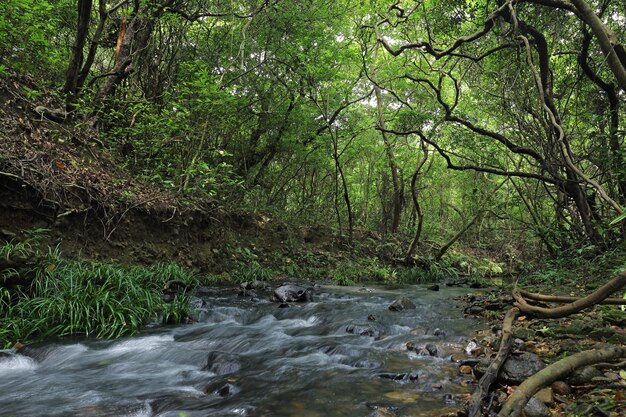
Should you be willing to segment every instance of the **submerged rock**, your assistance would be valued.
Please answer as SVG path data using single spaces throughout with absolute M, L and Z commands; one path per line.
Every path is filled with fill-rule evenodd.
M 397 415 L 392 409 L 391 407 L 379 407 L 369 414 L 368 413 L 368 417 L 396 417 Z
M 241 365 L 235 355 L 230 354 L 223 352 L 211 352 L 208 356 L 207 365 L 202 369 L 204 370 L 212 372 L 218 375 L 224 375 L 236 372 L 241 369 Z
M 201 390 L 208 395 L 215 395 L 223 398 L 230 397 L 234 395 L 240 391 L 240 388 L 230 383 L 226 383 L 219 381 L 220 382 L 213 383 L 206 386 Z
M 438 346 L 432 343 L 428 343 L 424 345 L 417 344 L 411 341 L 406 344 L 407 350 L 416 352 L 419 356 L 434 356 L 432 357 L 438 356 L 441 350 Z
M 349 324 L 351 325 L 346 326 L 345 330 L 347 333 L 365 336 L 375 337 L 379 337 L 381 333 L 380 330 L 373 326 L 369 325 Z
M 394 381 L 403 382 L 417 382 L 419 377 L 417 372 L 401 373 L 384 372 L 376 375 L 380 378 L 386 379 L 390 379 Z
M 293 302 L 307 302 L 312 301 L 312 293 L 311 289 L 301 286 L 293 284 L 287 284 L 277 288 L 274 292 L 272 297 L 273 301 L 277 301 L 282 303 Z
M 397 299 L 387 308 L 392 311 L 400 311 L 410 309 L 415 309 L 416 305 L 409 299 L 405 297 L 401 297 Z

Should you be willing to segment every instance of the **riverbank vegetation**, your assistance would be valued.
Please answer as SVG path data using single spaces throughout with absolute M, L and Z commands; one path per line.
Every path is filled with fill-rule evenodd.
M 195 275 L 172 263 L 160 263 L 149 267 L 135 266 L 122 266 L 113 262 L 82 261 L 64 258 L 57 248 L 49 248 L 43 253 L 34 240 L 16 243 L 9 243 L 0 248 L 3 263 L 10 264 L 18 268 L 5 268 L 3 274 L 4 282 L 0 294 L 0 347 L 9 348 L 16 342 L 29 342 L 63 336 L 79 336 L 112 338 L 134 334 L 146 325 L 184 322 L 190 310 L 189 295 L 183 289 L 197 287 L 198 281 Z M 172 294 L 170 299 L 164 298 L 164 289 L 174 281 L 182 290 Z

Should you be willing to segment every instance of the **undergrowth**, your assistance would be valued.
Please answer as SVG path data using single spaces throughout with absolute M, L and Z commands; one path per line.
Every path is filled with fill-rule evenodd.
M 197 277 L 173 262 L 160 264 L 149 267 L 126 267 L 110 262 L 87 262 L 64 259 L 57 249 L 50 249 L 43 257 L 44 261 L 29 271 L 32 279 L 29 283 L 8 288 L 0 286 L 0 346 L 7 347 L 18 341 L 24 342 L 57 336 L 76 335 L 111 338 L 134 334 L 143 326 L 151 322 L 170 323 L 184 320 L 189 310 L 189 297 L 185 292 L 177 294 L 171 302 L 165 303 L 162 294 L 164 282 L 175 280 L 185 283 L 188 288 L 197 284 Z M 0 253 L 4 256 L 21 248 L 25 251 L 35 250 L 28 241 L 28 246 L 15 244 L 1 246 Z
M 552 286 L 557 285 L 584 285 L 592 289 L 604 283 L 626 269 L 626 246 L 623 242 L 621 245 L 610 250 L 600 251 L 594 246 L 590 245 L 563 253 L 558 258 L 546 260 L 540 268 L 522 277 L 526 281 L 535 284 Z

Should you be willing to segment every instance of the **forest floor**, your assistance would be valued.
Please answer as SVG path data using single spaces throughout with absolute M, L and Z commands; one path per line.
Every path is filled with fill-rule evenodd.
M 505 364 L 497 380 L 492 386 L 492 392 L 487 402 L 491 405 L 491 410 L 497 410 L 499 406 L 515 389 L 519 382 L 508 380 L 514 372 L 519 372 L 522 380 L 535 372 L 530 363 L 532 358 L 537 358 L 547 366 L 578 352 L 603 348 L 609 346 L 624 346 L 626 342 L 626 313 L 616 306 L 597 306 L 589 310 L 560 319 L 538 319 L 522 315 L 516 318 L 513 327 L 513 344 L 510 358 L 524 358 L 514 365 Z M 601 416 L 626 417 L 626 381 L 625 362 L 585 367 L 577 370 L 564 379 L 549 385 L 533 397 L 539 401 L 531 401 L 532 405 L 525 413 L 529 416 L 548 416 L 571 417 Z M 513 306 L 513 299 L 510 294 L 510 287 L 475 290 L 464 298 L 467 305 L 465 313 L 482 317 L 491 323 L 490 330 L 476 334 L 475 343 L 469 353 L 482 361 L 470 367 L 460 368 L 460 372 L 473 373 L 478 380 L 483 375 L 487 364 L 484 358 L 494 357 L 499 345 L 504 313 Z M 528 286 L 533 290 L 566 295 L 587 295 L 588 289 L 572 280 L 560 282 L 557 292 L 544 283 Z

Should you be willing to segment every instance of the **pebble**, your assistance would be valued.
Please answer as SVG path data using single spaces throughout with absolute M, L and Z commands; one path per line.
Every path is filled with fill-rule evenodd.
M 572 391 L 571 387 L 565 382 L 563 381 L 554 381 L 556 382 L 552 383 L 551 387 L 554 393 L 560 395 L 567 395 L 571 393 Z
M 470 366 L 466 365 L 463 365 L 459 367 L 459 369 L 460 373 L 465 374 L 470 374 L 472 373 L 472 369 Z

